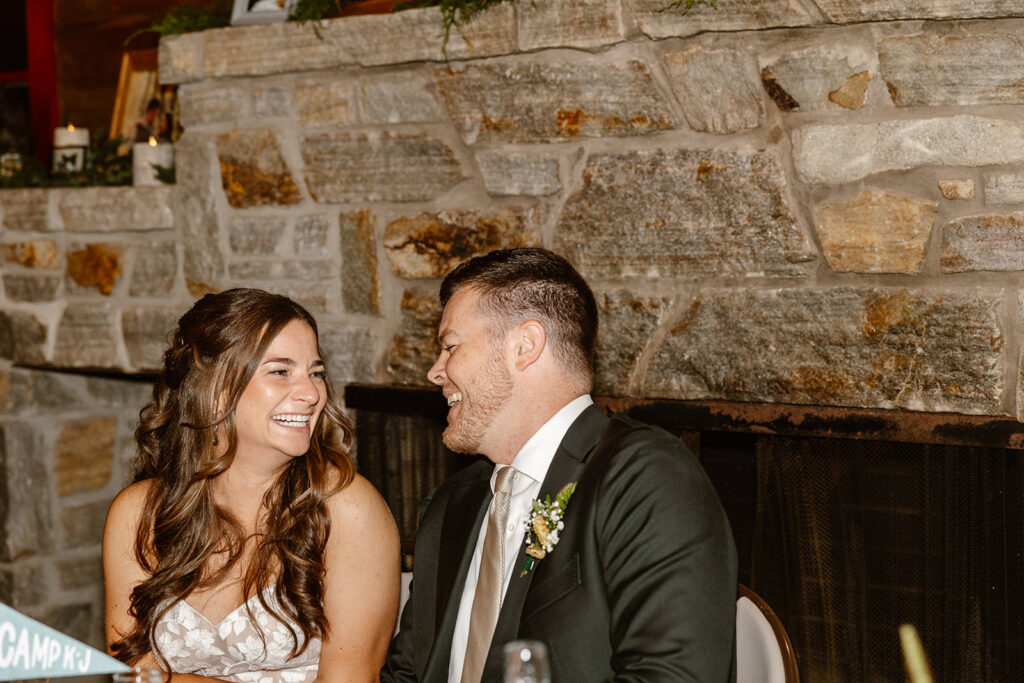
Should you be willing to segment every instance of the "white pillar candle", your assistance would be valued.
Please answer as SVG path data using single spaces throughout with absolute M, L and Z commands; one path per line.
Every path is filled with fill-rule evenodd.
M 89 130 L 85 128 L 77 128 L 70 124 L 68 126 L 54 129 L 53 142 L 53 156 L 52 171 L 57 172 L 75 172 L 84 170 L 85 156 L 89 146 Z
M 59 127 L 54 130 L 53 146 L 57 148 L 64 147 L 89 147 L 89 130 L 85 128 L 77 128 L 70 124 L 66 127 Z
M 157 177 L 155 165 L 163 167 L 174 167 L 174 149 L 172 143 L 157 143 L 156 139 L 151 136 L 149 142 L 142 142 L 133 144 L 133 186 L 157 186 L 162 183 Z

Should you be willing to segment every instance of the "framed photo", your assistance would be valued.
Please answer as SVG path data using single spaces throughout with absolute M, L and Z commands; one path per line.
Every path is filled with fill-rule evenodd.
M 123 55 L 109 134 L 111 138 L 120 137 L 125 141 L 120 153 L 126 153 L 135 137 L 137 125 L 147 117 L 147 107 L 151 101 L 160 97 L 157 67 L 157 49 L 125 51 Z
M 52 156 L 52 171 L 55 173 L 71 173 L 83 171 L 84 167 L 86 152 L 86 147 L 58 147 L 53 149 Z
M 297 0 L 233 0 L 233 6 L 230 25 L 245 25 L 278 22 L 282 22 L 286 20 L 290 11 Z

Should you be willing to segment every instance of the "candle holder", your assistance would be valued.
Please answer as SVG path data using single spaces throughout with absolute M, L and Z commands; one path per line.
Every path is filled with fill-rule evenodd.
M 161 184 L 155 166 L 167 168 L 174 167 L 174 149 L 171 143 L 159 143 L 154 136 L 150 136 L 149 141 L 132 144 L 132 154 L 133 186 L 157 186 Z
M 71 124 L 66 127 L 56 128 L 54 132 L 52 160 L 52 172 L 57 173 L 72 173 L 84 170 L 87 152 L 89 147 L 89 131 L 85 128 L 77 128 Z

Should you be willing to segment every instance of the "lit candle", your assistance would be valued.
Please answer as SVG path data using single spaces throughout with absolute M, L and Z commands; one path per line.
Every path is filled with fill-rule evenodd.
M 63 147 L 89 147 L 89 130 L 85 128 L 77 128 L 73 125 L 69 123 L 66 127 L 59 127 L 54 130 L 53 146 L 58 148 Z
M 156 186 L 161 184 L 153 165 L 164 167 L 174 167 L 174 151 L 173 144 L 169 143 L 159 144 L 154 136 L 150 136 L 149 141 L 133 144 L 133 186 Z
M 57 172 L 76 172 L 84 169 L 85 157 L 89 144 L 89 130 L 85 128 L 77 128 L 69 123 L 67 127 L 59 127 L 54 129 L 53 144 L 53 156 L 52 171 Z

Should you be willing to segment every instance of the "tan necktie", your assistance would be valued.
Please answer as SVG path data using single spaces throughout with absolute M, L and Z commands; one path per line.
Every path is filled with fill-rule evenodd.
M 511 467 L 504 467 L 498 470 L 495 486 L 495 492 L 490 506 L 487 530 L 483 546 L 476 590 L 471 611 L 467 646 L 461 679 L 461 683 L 480 683 L 500 609 L 503 595 L 505 563 L 504 550 L 504 529 L 508 519 L 510 504 L 510 496 L 515 470 Z

